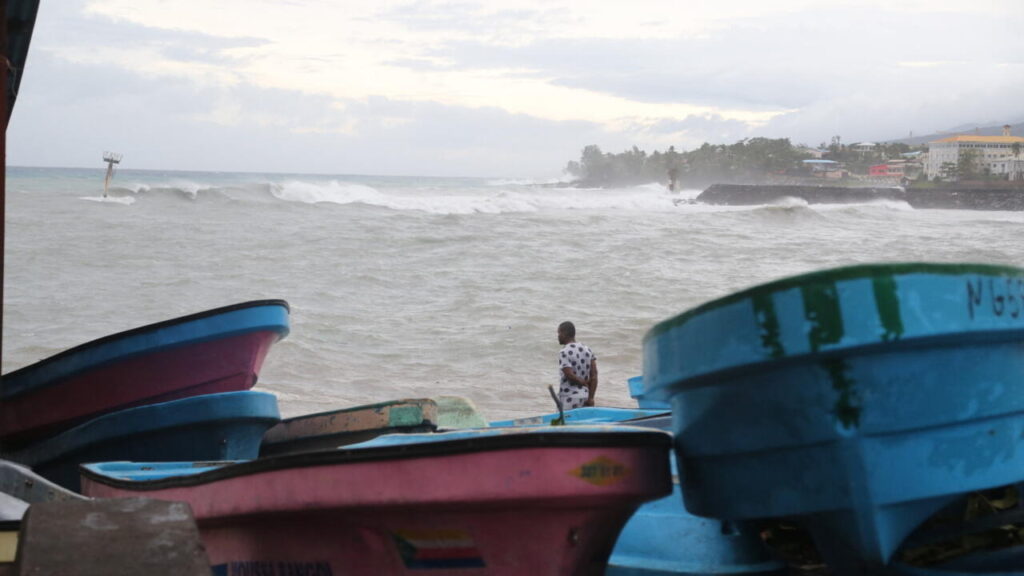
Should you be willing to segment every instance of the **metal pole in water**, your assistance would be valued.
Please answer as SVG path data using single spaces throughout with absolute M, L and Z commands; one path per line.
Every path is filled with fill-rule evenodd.
M 103 160 L 108 163 L 108 168 L 105 179 L 103 197 L 106 198 L 108 194 L 109 184 L 114 174 L 114 165 L 120 163 L 123 154 L 108 152 L 104 152 L 103 156 Z

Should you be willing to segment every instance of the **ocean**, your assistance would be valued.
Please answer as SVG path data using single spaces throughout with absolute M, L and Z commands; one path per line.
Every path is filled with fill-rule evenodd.
M 255 389 L 277 393 L 283 417 L 396 399 L 454 395 L 468 397 L 488 419 L 514 418 L 555 411 L 546 387 L 558 381 L 556 326 L 565 319 L 576 323 L 578 340 L 595 350 L 600 371 L 597 405 L 633 406 L 625 381 L 641 372 L 642 337 L 651 326 L 705 302 L 759 283 L 814 270 L 859 263 L 900 261 L 977 262 L 1024 266 L 1023 212 L 915 210 L 899 202 L 813 206 L 794 200 L 766 206 L 723 207 L 688 203 L 700 190 L 672 194 L 660 185 L 601 190 L 552 187 L 528 180 L 121 170 L 115 176 L 109 197 L 103 198 L 104 169 L 7 168 L 6 240 L 2 369 L 5 373 L 97 337 L 249 299 L 282 298 L 291 305 L 291 334 L 271 349 Z

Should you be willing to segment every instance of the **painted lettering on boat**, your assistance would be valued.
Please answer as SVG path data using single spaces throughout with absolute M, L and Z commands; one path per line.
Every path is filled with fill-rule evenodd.
M 237 561 L 211 566 L 213 576 L 334 576 L 330 564 L 325 562 L 267 561 Z
M 974 319 L 976 315 L 989 311 L 996 317 L 1008 317 L 1014 319 L 1018 319 L 1024 316 L 1024 279 L 1018 278 L 995 279 L 991 278 L 977 278 L 966 282 L 967 307 L 970 319 Z
M 447 570 L 463 568 L 485 567 L 486 565 L 469 531 L 460 529 L 407 529 L 392 531 L 391 536 L 406 568 L 412 570 Z
M 597 486 L 607 486 L 618 482 L 622 480 L 628 475 L 629 471 L 628 467 L 607 457 L 601 456 L 578 467 L 570 471 L 570 474 Z

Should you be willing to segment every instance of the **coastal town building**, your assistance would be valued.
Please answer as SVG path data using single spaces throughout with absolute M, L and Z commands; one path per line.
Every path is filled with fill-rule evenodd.
M 929 179 L 946 178 L 958 169 L 962 160 L 967 153 L 974 157 L 974 169 L 981 173 L 1013 180 L 1018 180 L 1024 178 L 1024 138 L 1010 135 L 1010 126 L 1003 126 L 1003 134 L 999 136 L 957 135 L 930 142 L 928 156 L 925 166 L 925 173 Z
M 848 173 L 839 162 L 825 159 L 809 159 L 801 161 L 812 177 L 831 179 L 840 179 L 848 175 Z
M 804 146 L 799 146 L 801 147 L 797 147 L 797 153 L 809 156 L 812 159 L 822 159 L 824 155 L 828 153 L 828 149 L 818 148 L 812 148 Z
M 891 160 L 886 163 L 875 165 L 869 167 L 868 175 L 871 176 L 904 177 L 906 166 L 906 160 Z

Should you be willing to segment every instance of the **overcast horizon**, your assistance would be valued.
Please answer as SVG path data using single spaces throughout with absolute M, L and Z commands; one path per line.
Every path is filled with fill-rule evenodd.
M 217 2 L 142 0 L 42 0 L 16 107 L 7 133 L 7 163 L 12 166 L 102 168 L 105 149 L 124 154 L 123 168 L 146 170 L 553 178 L 590 143 L 606 151 L 691 149 L 705 142 L 728 145 L 747 137 L 789 138 L 793 144 L 816 146 L 838 134 L 845 143 L 899 139 L 967 126 L 1024 122 L 1024 36 L 1024 6 L 1015 0 L 866 2 L 738 1 L 715 4 L 637 0 L 627 3 L 581 3 L 564 0 L 507 0 L 496 6 L 481 2 L 302 1 L 226 0 Z

